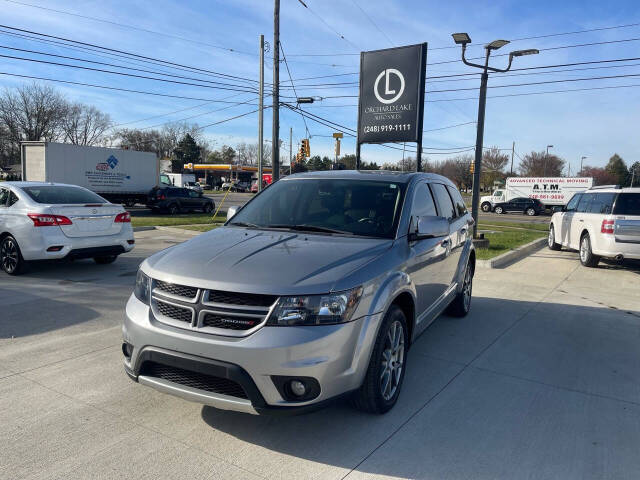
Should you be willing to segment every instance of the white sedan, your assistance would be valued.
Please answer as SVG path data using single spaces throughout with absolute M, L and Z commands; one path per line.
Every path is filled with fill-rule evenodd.
M 93 258 L 97 264 L 113 263 L 118 255 L 132 250 L 135 242 L 129 213 L 120 205 L 113 204 L 87 189 L 78 186 L 53 183 L 27 182 L 2 182 L 0 186 L 0 265 L 7 274 L 19 274 L 27 262 L 35 260 Z

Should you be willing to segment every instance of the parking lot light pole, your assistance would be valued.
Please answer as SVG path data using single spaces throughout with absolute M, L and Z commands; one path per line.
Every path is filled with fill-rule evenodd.
M 544 161 L 543 177 L 546 177 L 547 164 L 549 155 L 549 148 L 553 148 L 555 146 L 551 145 L 547 145 L 546 149 L 546 153 Z
M 589 158 L 586 156 L 582 156 L 580 162 L 580 175 L 584 175 L 582 173 L 583 167 L 583 163 L 584 159 Z
M 465 55 L 467 44 L 471 43 L 471 39 L 467 33 L 454 33 L 452 35 L 454 42 L 462 47 L 462 61 L 466 65 L 482 69 L 481 83 L 479 95 L 479 99 L 476 142 L 475 151 L 472 205 L 472 215 L 474 220 L 473 233 L 473 239 L 477 238 L 477 232 L 479 217 L 479 195 L 481 172 L 481 166 L 483 150 L 483 143 L 484 125 L 486 101 L 486 94 L 488 79 L 488 72 L 506 72 L 510 69 L 514 57 L 535 54 L 540 52 L 534 49 L 514 51 L 510 52 L 509 57 L 508 66 L 504 69 L 500 69 L 489 66 L 489 58 L 492 51 L 500 48 L 510 43 L 508 40 L 494 40 L 485 46 L 486 53 L 484 65 L 472 63 L 466 60 Z

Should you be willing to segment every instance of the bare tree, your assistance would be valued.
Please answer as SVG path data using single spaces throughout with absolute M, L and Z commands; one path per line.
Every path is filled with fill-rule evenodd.
M 18 145 L 20 141 L 29 141 L 40 140 L 55 141 L 61 137 L 61 123 L 66 114 L 68 106 L 63 96 L 49 86 L 37 83 L 17 87 L 14 91 L 6 89 L 0 97 L 0 120 L 8 132 L 10 140 Z
M 545 177 L 556 177 L 561 176 L 566 162 L 558 156 L 552 154 L 547 155 L 545 151 L 539 152 L 532 152 L 529 154 L 525 155 L 520 164 L 519 171 L 522 176 Z
M 95 107 L 79 103 L 76 103 L 68 106 L 66 114 L 62 117 L 61 126 L 64 136 L 66 142 L 76 145 L 95 145 L 103 143 L 105 136 L 105 132 L 111 127 L 112 123 L 110 116 L 102 112 Z
M 504 169 L 509 161 L 509 156 L 500 152 L 499 147 L 494 147 L 484 151 L 482 159 L 482 177 L 481 182 L 485 188 L 492 188 L 495 181 L 505 179 Z

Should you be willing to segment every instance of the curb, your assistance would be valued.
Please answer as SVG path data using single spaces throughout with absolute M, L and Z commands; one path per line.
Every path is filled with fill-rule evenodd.
M 546 245 L 547 241 L 547 237 L 542 237 L 520 247 L 500 255 L 492 259 L 484 260 L 477 260 L 476 265 L 483 268 L 503 268 L 524 258 L 530 254 L 540 249 Z
M 167 232 L 171 232 L 189 235 L 192 236 L 196 236 L 202 234 L 203 232 L 196 231 L 167 226 L 158 226 L 154 229 Z

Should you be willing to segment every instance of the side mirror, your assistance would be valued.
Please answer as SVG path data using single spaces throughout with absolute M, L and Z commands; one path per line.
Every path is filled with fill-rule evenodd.
M 450 231 L 450 225 L 448 219 L 444 217 L 434 216 L 423 216 L 418 218 L 417 225 L 417 231 L 409 234 L 409 241 L 414 241 L 418 240 L 443 237 L 449 235 Z
M 240 208 L 239 206 L 232 206 L 228 207 L 226 219 L 227 221 L 233 217 L 237 212 Z
M 552 212 L 554 213 L 567 211 L 566 210 L 566 206 L 555 206 L 552 208 Z

